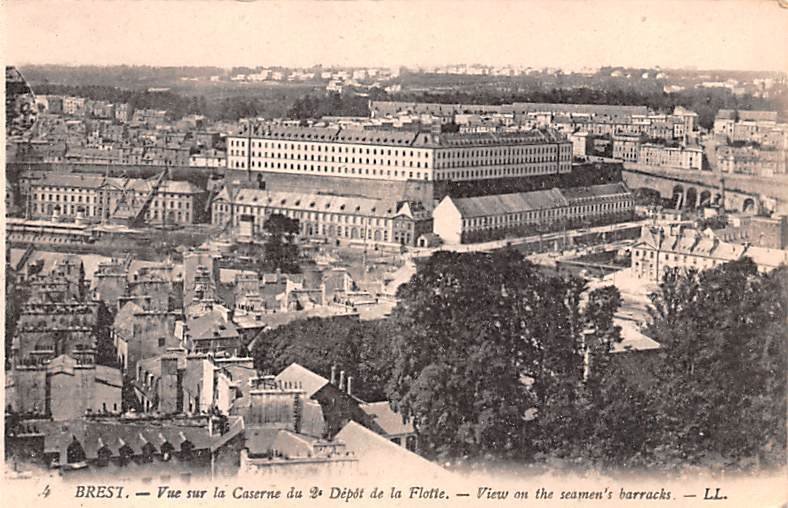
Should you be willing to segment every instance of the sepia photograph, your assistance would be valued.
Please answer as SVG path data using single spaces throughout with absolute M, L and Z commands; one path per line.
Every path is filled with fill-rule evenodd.
M 268 1 L 264 0 L 0 0 L 0 60 L 4 65 L 4 282 L 4 419 L 2 496 L 10 506 L 54 506 L 255 503 L 276 506 L 644 506 L 786 507 L 788 401 L 788 4 L 783 0 Z

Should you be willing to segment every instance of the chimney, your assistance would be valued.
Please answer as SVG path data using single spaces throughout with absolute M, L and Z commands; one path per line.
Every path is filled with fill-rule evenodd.
M 345 381 L 345 372 L 346 371 L 342 370 L 340 372 L 340 378 L 339 385 L 338 387 L 340 391 L 344 391 Z
M 352 376 L 348 376 L 347 381 L 347 393 L 348 395 L 352 395 L 352 382 L 353 378 Z
M 330 384 L 335 385 L 336 383 L 336 379 L 337 369 L 336 365 L 332 365 L 331 370 Z

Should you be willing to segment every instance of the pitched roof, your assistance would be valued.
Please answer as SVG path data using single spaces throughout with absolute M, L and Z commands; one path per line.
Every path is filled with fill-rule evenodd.
M 305 390 L 305 397 L 308 399 L 330 382 L 327 379 L 296 363 L 292 363 L 275 377 L 277 381 L 290 382 L 295 382 Z
M 659 349 L 661 347 L 659 343 L 646 336 L 641 332 L 633 321 L 625 319 L 615 318 L 613 320 L 614 325 L 620 327 L 622 340 L 613 346 L 612 353 L 617 353 L 633 351 L 642 351 Z
M 193 340 L 198 340 L 220 338 L 234 338 L 240 335 L 235 325 L 230 321 L 226 321 L 221 313 L 215 310 L 194 319 L 187 320 L 185 326 L 187 335 Z
M 138 422 L 120 421 L 95 421 L 83 419 L 53 422 L 49 421 L 36 422 L 35 426 L 45 435 L 45 453 L 59 453 L 62 463 L 66 463 L 66 452 L 74 437 L 80 442 L 88 459 L 96 459 L 98 450 L 104 445 L 114 457 L 119 456 L 119 449 L 125 445 L 131 448 L 135 455 L 140 455 L 144 446 L 149 443 L 159 451 L 164 443 L 170 443 L 177 451 L 185 440 L 191 442 L 195 450 L 213 449 L 224 444 L 244 430 L 243 423 L 239 418 L 230 416 L 230 430 L 223 435 L 211 435 L 206 427 L 182 425 L 170 420 L 164 421 L 149 420 Z
M 504 194 L 461 198 L 450 198 L 463 217 L 468 218 L 501 215 L 505 214 L 567 206 L 568 202 L 557 188 L 523 193 Z
M 278 191 L 277 192 L 243 188 L 239 190 L 233 202 L 239 205 L 261 206 L 276 208 L 293 208 L 305 210 L 313 210 L 317 212 L 340 213 L 350 213 L 386 217 L 396 214 L 398 210 L 397 202 L 393 200 L 385 200 L 356 196 Z
M 406 421 L 403 416 L 392 409 L 388 401 L 360 404 L 361 409 L 370 416 L 373 420 L 382 430 L 384 434 L 389 435 L 409 434 L 414 432 L 414 428 L 411 420 Z
M 335 440 L 345 443 L 348 451 L 352 452 L 362 461 L 365 471 L 372 477 L 377 476 L 390 478 L 398 472 L 402 474 L 416 478 L 433 477 L 443 477 L 449 473 L 436 464 L 429 461 L 399 445 L 353 421 L 349 421 L 339 432 L 335 437 Z
M 735 119 L 737 114 L 740 121 L 745 121 L 749 120 L 756 121 L 777 121 L 777 111 L 751 110 L 742 110 L 720 109 L 715 117 L 718 119 Z
M 630 194 L 629 188 L 622 182 L 615 183 L 595 185 L 584 187 L 575 187 L 563 189 L 560 191 L 570 204 L 574 201 L 593 199 L 618 198 L 621 194 Z

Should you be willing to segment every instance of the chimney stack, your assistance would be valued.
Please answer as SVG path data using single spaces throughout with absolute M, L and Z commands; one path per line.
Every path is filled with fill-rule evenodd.
M 345 372 L 346 371 L 342 370 L 340 372 L 340 378 L 339 385 L 338 387 L 340 391 L 344 391 L 345 383 Z
M 348 376 L 347 381 L 347 393 L 348 395 L 352 395 L 352 382 L 353 378 L 352 376 Z
M 336 365 L 332 365 L 331 369 L 331 373 L 330 382 L 332 385 L 336 385 L 336 379 L 337 369 Z

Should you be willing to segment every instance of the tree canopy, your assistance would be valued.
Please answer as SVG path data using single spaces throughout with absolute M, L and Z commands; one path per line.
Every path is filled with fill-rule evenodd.
M 524 459 L 543 444 L 534 437 L 534 424 L 557 406 L 572 402 L 577 385 L 583 381 L 587 357 L 617 340 L 617 331 L 611 327 L 613 307 L 606 315 L 601 309 L 617 303 L 616 296 L 598 293 L 591 297 L 593 312 L 586 313 L 581 308 L 581 296 L 586 286 L 578 279 L 544 275 L 515 250 L 492 254 L 474 254 L 436 253 L 400 291 L 401 302 L 393 317 L 398 330 L 393 342 L 395 365 L 389 388 L 391 397 L 403 412 L 414 418 L 424 450 L 428 455 L 456 458 L 494 457 Z
M 347 317 L 332 318 L 312 318 L 295 322 L 271 331 L 264 332 L 256 338 L 253 354 L 256 368 L 261 371 L 276 373 L 295 362 L 329 379 L 332 365 L 354 378 L 353 393 L 363 400 L 370 401 L 386 400 L 385 385 L 391 370 L 388 321 L 367 322 Z
M 264 223 L 264 229 L 267 234 L 264 249 L 265 254 L 262 268 L 266 271 L 272 271 L 279 270 L 284 273 L 300 273 L 300 268 L 298 263 L 299 253 L 298 246 L 294 240 L 299 231 L 299 221 L 280 214 L 271 214 Z
M 786 411 L 785 334 L 788 268 L 763 275 L 750 260 L 728 263 L 703 272 L 668 272 L 652 298 L 652 322 L 644 332 L 662 345 L 658 351 L 612 353 L 621 336 L 613 318 L 622 298 L 614 286 L 589 290 L 582 280 L 541 271 L 513 249 L 492 253 L 436 253 L 419 266 L 417 274 L 399 290 L 400 302 L 389 319 L 365 323 L 352 319 L 312 319 L 293 323 L 258 336 L 253 354 L 258 369 L 276 372 L 295 361 L 327 377 L 333 364 L 355 378 L 356 395 L 369 401 L 387 398 L 404 416 L 412 419 L 419 434 L 420 450 L 425 456 L 473 464 L 489 464 L 491 460 L 535 462 L 559 460 L 562 464 L 622 468 L 675 469 L 690 465 L 734 469 L 766 468 L 784 464 Z

